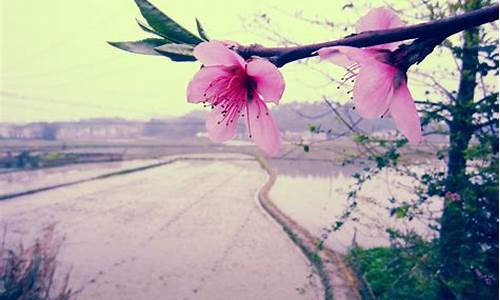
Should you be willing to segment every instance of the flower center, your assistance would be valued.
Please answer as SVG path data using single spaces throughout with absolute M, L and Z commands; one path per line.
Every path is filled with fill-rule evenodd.
M 256 92 L 257 83 L 256 82 L 254 78 L 245 74 L 244 84 L 245 84 L 247 92 L 247 100 L 251 102 Z
M 404 72 L 398 71 L 395 75 L 393 81 L 393 85 L 395 89 L 397 89 L 403 84 L 406 82 L 407 78 L 406 79 L 406 75 Z
M 213 109 L 219 109 L 222 118 L 216 123 L 220 125 L 224 123 L 227 127 L 232 123 L 236 122 L 240 116 L 245 117 L 244 111 L 246 110 L 247 118 L 249 118 L 248 113 L 248 103 L 254 99 L 257 95 L 256 90 L 257 84 L 254 78 L 246 74 L 245 70 L 238 68 L 227 68 L 223 74 L 213 80 L 204 91 L 204 95 L 205 101 L 203 101 L 205 107 L 209 106 Z

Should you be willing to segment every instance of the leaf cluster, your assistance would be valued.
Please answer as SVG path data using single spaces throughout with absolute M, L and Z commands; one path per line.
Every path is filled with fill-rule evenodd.
M 196 18 L 196 23 L 198 36 L 188 30 L 161 11 L 147 0 L 135 0 L 138 7 L 147 24 L 137 20 L 139 27 L 146 32 L 156 36 L 137 41 L 107 42 L 111 45 L 122 50 L 138 54 L 164 56 L 169 58 L 173 61 L 181 62 L 192 61 L 196 60 L 193 54 L 194 47 L 201 42 L 209 40 L 208 36 L 200 21 Z

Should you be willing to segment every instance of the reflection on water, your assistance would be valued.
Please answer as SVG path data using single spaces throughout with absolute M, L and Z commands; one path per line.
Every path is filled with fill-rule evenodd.
M 315 177 L 330 177 L 339 175 L 350 176 L 355 172 L 359 172 L 362 168 L 367 167 L 367 163 L 363 162 L 360 162 L 343 166 L 338 162 L 332 160 L 308 159 L 310 160 L 301 159 L 303 160 L 285 159 L 271 159 L 271 164 L 277 171 L 279 175 L 293 176 L 291 177 L 299 176 L 306 177 L 310 176 Z
M 270 162 L 279 175 L 270 195 L 273 201 L 287 214 L 314 234 L 320 236 L 324 227 L 328 228 L 337 221 L 339 216 L 348 205 L 347 195 L 354 182 L 352 174 L 368 166 L 366 163 L 349 164 L 344 166 L 330 160 L 298 159 L 274 159 Z M 389 216 L 389 209 L 415 198 L 412 187 L 416 184 L 413 180 L 386 170 L 364 185 L 358 196 L 359 204 L 353 215 L 360 220 L 356 222 L 350 221 L 339 231 L 331 235 L 326 244 L 333 249 L 344 252 L 352 245 L 353 241 L 362 246 L 369 247 L 388 245 L 389 241 L 386 231 L 387 226 L 405 230 L 414 230 L 430 238 L 435 234 L 428 226 L 432 221 L 420 219 L 409 222 Z M 98 176 L 103 174 L 155 163 L 159 161 L 151 159 L 108 163 L 74 165 L 38 170 L 13 172 L 0 175 L 0 194 L 12 193 Z M 194 172 L 208 160 L 251 159 L 251 157 L 224 153 L 219 154 L 211 153 L 198 157 L 200 161 L 189 161 Z M 434 218 L 440 215 L 441 203 L 439 198 L 427 203 L 423 208 L 426 217 Z M 396 204 L 387 200 L 392 197 L 397 198 Z M 216 173 L 225 174 L 226 170 L 222 169 Z M 422 172 L 422 168 L 415 167 L 415 171 Z M 260 172 L 259 166 L 255 163 L 256 171 Z
M 0 195 L 15 193 L 43 187 L 51 186 L 77 180 L 86 179 L 108 173 L 116 172 L 121 170 L 138 167 L 158 162 L 158 160 L 134 160 L 130 161 L 123 161 L 100 163 L 96 163 L 74 164 L 58 167 L 28 170 L 23 170 L 1 173 L 0 176 Z
M 313 289 L 321 284 L 311 274 L 310 266 L 296 250 L 282 231 L 256 210 L 255 193 L 266 177 L 256 161 L 247 161 L 247 156 L 233 157 L 239 161 L 211 161 L 212 155 L 197 161 L 182 160 L 165 166 L 54 190 L 7 201 L 0 201 L 0 225 L 9 224 L 8 247 L 20 241 L 33 241 L 45 226 L 56 222 L 56 235 L 65 237 L 58 259 L 58 270 L 66 271 L 72 266 L 69 286 L 76 290 L 83 287 L 78 299 L 166 299 L 190 299 L 194 297 L 204 299 L 318 299 Z M 297 293 L 296 287 L 307 287 L 307 294 Z
M 330 228 L 335 222 L 340 220 L 339 216 L 349 204 L 347 196 L 355 181 L 351 175 L 366 166 L 358 165 L 348 165 L 343 167 L 324 161 L 282 161 L 274 160 L 273 165 L 278 171 L 278 178 L 271 191 L 271 199 L 286 213 L 319 237 L 324 232 L 323 228 Z M 357 198 L 358 204 L 352 216 L 358 219 L 357 221 L 348 221 L 339 231 L 331 233 L 327 241 L 327 245 L 337 251 L 344 252 L 355 243 L 363 247 L 389 246 L 389 238 L 386 228 L 394 228 L 405 231 L 413 230 L 429 239 L 437 234 L 428 227 L 440 214 L 442 204 L 440 199 L 432 199 L 422 206 L 423 216 L 410 221 L 396 218 L 390 215 L 390 209 L 398 206 L 405 202 L 415 200 L 412 187 L 417 183 L 412 179 L 388 170 L 382 172 L 364 184 Z M 396 203 L 389 202 L 389 198 L 396 198 Z M 415 167 L 415 171 L 422 172 L 421 168 Z

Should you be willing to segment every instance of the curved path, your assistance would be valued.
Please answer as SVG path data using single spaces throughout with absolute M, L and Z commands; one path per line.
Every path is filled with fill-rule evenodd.
M 315 268 L 323 286 L 325 300 L 361 300 L 361 295 L 359 294 L 360 284 L 355 273 L 346 262 L 345 257 L 334 251 L 325 247 L 320 250 L 318 246 L 319 239 L 298 223 L 282 211 L 270 198 L 269 193 L 275 182 L 277 177 L 275 170 L 270 166 L 269 162 L 261 157 L 257 158 L 262 167 L 268 174 L 268 179 L 264 185 L 260 190 L 258 195 L 261 205 L 272 218 L 281 225 L 283 229 L 290 238 L 301 250 Z
M 59 257 L 61 261 L 60 271 L 72 267 L 70 285 L 75 289 L 82 288 L 77 299 L 313 299 L 320 299 L 324 297 L 320 283 L 302 254 L 274 222 L 261 210 L 255 196 L 266 178 L 256 161 L 248 161 L 248 156 L 234 155 L 235 161 L 180 161 L 138 172 L 81 183 L 0 202 L 1 223 L 8 223 L 8 244 L 23 239 L 26 243 L 38 236 L 44 227 L 56 222 L 56 234 L 66 235 Z

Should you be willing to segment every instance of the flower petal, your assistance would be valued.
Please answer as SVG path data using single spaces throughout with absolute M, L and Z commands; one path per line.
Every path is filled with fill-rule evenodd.
M 339 47 L 335 46 L 333 47 L 329 47 L 321 48 L 321 49 L 317 51 L 319 56 L 321 60 L 327 60 L 334 64 L 335 64 L 342 67 L 347 68 L 355 63 L 356 62 L 348 58 L 346 54 L 340 51 Z
M 389 107 L 390 102 L 393 92 L 393 86 L 395 74 L 400 71 L 390 65 L 377 62 L 365 65 L 364 65 L 357 76 L 353 91 L 353 101 L 357 112 L 361 117 L 370 119 L 383 116 Z
M 422 138 L 420 119 L 414 102 L 405 82 L 399 88 L 395 90 L 389 109 L 391 115 L 394 120 L 399 131 L 408 139 L 411 144 L 417 144 L 421 142 Z
M 223 43 L 216 41 L 211 41 L 209 42 L 203 42 L 197 45 L 194 49 L 193 54 L 196 58 L 199 61 L 205 66 L 240 66 L 242 67 L 246 64 L 243 58 L 235 52 L 227 48 Z
M 376 58 L 379 53 L 376 51 L 347 46 L 334 46 L 332 47 L 328 47 L 318 50 L 318 53 L 321 59 L 325 59 L 337 65 L 347 68 L 351 66 L 356 63 L 361 64 L 371 63 L 375 62 Z
M 253 77 L 256 82 L 257 86 L 256 88 L 258 93 L 261 95 L 263 100 L 278 103 L 282 96 L 285 88 L 285 82 L 283 77 L 281 73 L 275 65 L 264 59 L 254 59 L 247 63 L 247 74 L 252 77 Z
M 268 111 L 265 103 L 261 99 L 255 98 L 248 103 L 247 116 L 246 115 L 247 130 L 251 138 L 260 149 L 269 156 L 274 156 L 279 152 L 281 145 L 281 139 L 279 130 L 276 125 L 272 116 Z
M 206 121 L 206 127 L 210 140 L 217 143 L 221 143 L 225 141 L 229 140 L 233 138 L 236 132 L 239 116 L 237 113 L 232 120 L 224 119 L 222 112 L 224 109 L 220 106 L 216 106 L 209 114 Z
M 356 25 L 356 29 L 357 33 L 360 33 L 366 31 L 383 30 L 406 26 L 405 25 L 398 15 L 392 10 L 382 7 L 371 9 L 366 15 L 365 15 L 359 19 Z
M 188 102 L 193 103 L 198 103 L 206 100 L 205 95 L 207 91 L 210 84 L 215 80 L 223 76 L 226 76 L 228 73 L 226 68 L 221 66 L 213 66 L 211 67 L 202 67 L 195 75 L 188 85 L 187 94 L 187 98 Z
M 397 14 L 393 11 L 389 9 L 381 7 L 370 10 L 367 14 L 359 19 L 356 25 L 356 29 L 357 33 L 360 33 L 366 31 L 383 30 L 405 26 Z M 369 48 L 376 49 L 382 49 L 393 50 L 398 47 L 401 42 L 395 42 L 386 44 L 373 46 Z

